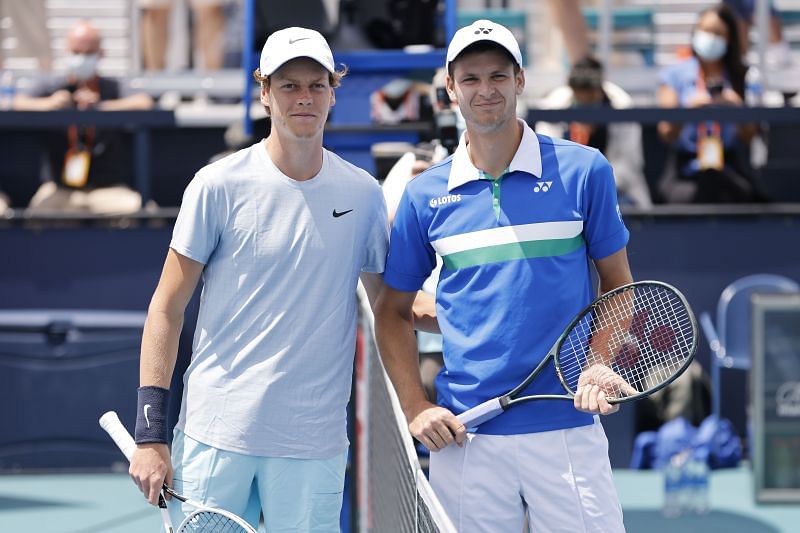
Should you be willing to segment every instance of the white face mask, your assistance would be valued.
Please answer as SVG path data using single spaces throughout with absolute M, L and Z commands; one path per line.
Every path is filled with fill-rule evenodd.
M 702 59 L 706 61 L 715 61 L 723 57 L 727 49 L 727 42 L 724 38 L 709 32 L 698 30 L 694 33 L 692 40 L 692 47 L 696 54 Z
M 75 78 L 78 82 L 89 80 L 96 74 L 99 58 L 99 54 L 73 54 L 67 58 L 66 67 L 68 76 Z

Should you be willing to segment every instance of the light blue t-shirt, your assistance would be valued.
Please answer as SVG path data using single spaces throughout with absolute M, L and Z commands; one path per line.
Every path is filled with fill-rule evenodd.
M 482 179 L 482 173 L 470 162 L 463 136 L 454 156 L 430 168 L 408 184 L 393 223 L 384 281 L 400 291 L 417 291 L 433 269 L 437 253 L 444 260 L 436 293 L 437 318 L 442 332 L 444 366 L 435 383 L 440 404 L 458 413 L 502 394 L 519 384 L 546 355 L 557 338 L 578 312 L 593 299 L 589 259 L 601 259 L 622 249 L 630 236 L 619 214 L 614 176 L 610 165 L 596 149 L 536 134 L 523 123 L 523 138 L 507 172 L 498 180 Z M 575 410 L 572 402 L 557 400 L 524 403 L 479 426 L 478 432 L 490 434 L 518 434 L 575 427 L 593 423 L 592 415 Z M 563 393 L 552 365 L 531 384 L 530 393 Z
M 263 141 L 201 169 L 186 189 L 170 246 L 178 253 L 205 264 L 200 309 L 194 337 L 192 359 L 184 378 L 184 395 L 178 427 L 192 438 L 215 447 L 248 455 L 327 459 L 347 449 L 346 408 L 350 393 L 357 313 L 356 288 L 360 272 L 383 272 L 388 238 L 388 222 L 382 194 L 377 182 L 367 173 L 325 149 L 320 174 L 302 183 L 285 176 L 271 161 Z

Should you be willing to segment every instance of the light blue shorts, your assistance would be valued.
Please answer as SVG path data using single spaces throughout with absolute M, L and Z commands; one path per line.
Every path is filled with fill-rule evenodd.
M 198 442 L 179 430 L 175 430 L 172 447 L 172 461 L 175 469 L 173 483 L 175 490 L 189 498 L 239 515 L 255 527 L 258 523 L 260 511 L 263 511 L 267 531 L 281 531 L 325 533 L 339 533 L 347 452 L 328 459 L 302 459 L 250 456 L 222 450 Z M 169 504 L 170 514 L 176 527 L 191 510 L 172 499 Z

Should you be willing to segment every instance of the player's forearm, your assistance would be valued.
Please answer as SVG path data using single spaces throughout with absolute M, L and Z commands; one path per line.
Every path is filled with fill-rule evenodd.
M 98 103 L 97 108 L 104 111 L 125 111 L 148 110 L 152 109 L 154 105 L 153 99 L 148 95 L 144 93 L 138 93 L 122 98 L 102 101 Z
M 142 340 L 140 364 L 140 386 L 154 386 L 169 389 L 176 362 L 180 333 L 183 323 L 183 316 L 151 308 L 148 313 Z
M 435 299 L 432 295 L 419 290 L 413 305 L 414 329 L 434 333 L 440 333 L 440 330 L 436 314 Z
M 410 315 L 405 317 L 394 312 L 381 310 L 379 306 L 376 318 L 376 335 L 382 361 L 397 393 L 402 407 L 407 419 L 411 420 L 430 403 L 425 393 L 420 376 L 416 341 L 413 331 L 413 321 Z

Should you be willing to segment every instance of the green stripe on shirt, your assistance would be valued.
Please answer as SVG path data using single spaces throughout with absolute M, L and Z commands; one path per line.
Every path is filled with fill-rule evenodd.
M 572 238 L 540 240 L 513 243 L 483 247 L 450 254 L 443 257 L 444 266 L 452 270 L 519 259 L 527 259 L 541 257 L 553 257 L 568 254 L 580 248 L 584 243 L 584 237 L 580 234 Z

